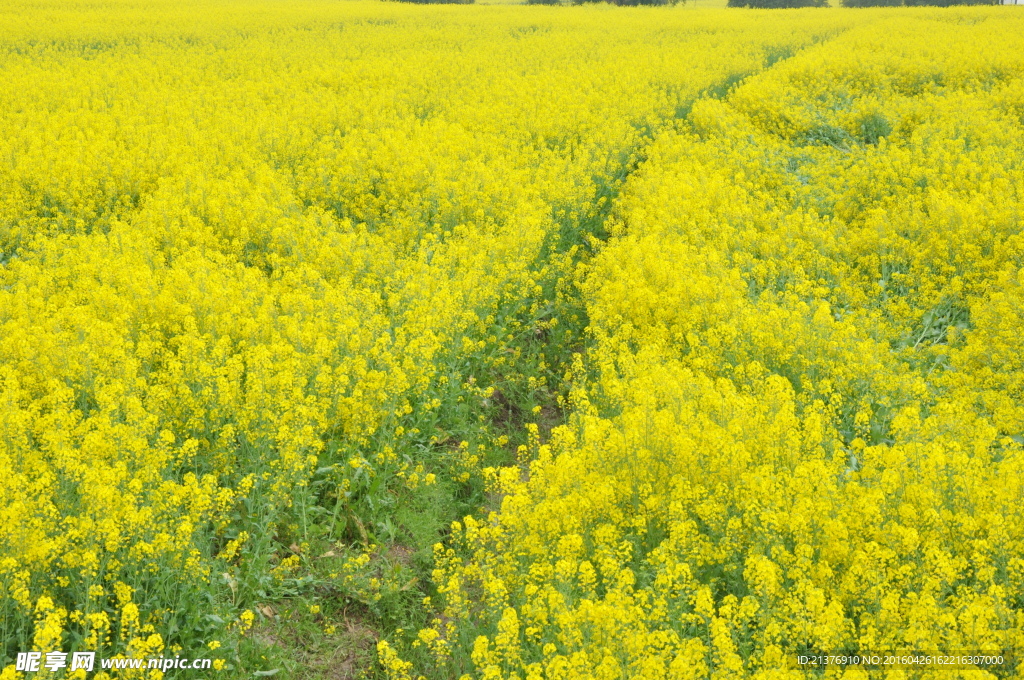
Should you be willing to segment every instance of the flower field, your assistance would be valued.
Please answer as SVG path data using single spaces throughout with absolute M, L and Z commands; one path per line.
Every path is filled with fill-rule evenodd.
M 216 677 L 542 679 L 1019 677 L 1024 638 L 1024 16 L 1012 8 L 757 11 L 679 8 L 420 6 L 391 3 L 245 0 L 17 0 L 0 13 L 0 677 L 163 678 L 161 669 L 21 670 L 19 653 L 92 651 L 104 658 L 210 657 Z M 799 667 L 798 656 L 993 654 L 1005 663 L 974 667 Z

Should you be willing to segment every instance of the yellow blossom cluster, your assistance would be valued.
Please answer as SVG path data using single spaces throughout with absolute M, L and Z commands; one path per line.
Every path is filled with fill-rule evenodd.
M 430 639 L 443 640 L 432 663 L 457 677 L 492 679 L 807 678 L 799 654 L 1000 654 L 1019 659 L 1024 650 L 1024 237 L 1020 226 L 1024 202 L 1023 17 L 993 9 L 860 13 L 858 23 L 751 76 L 725 94 L 701 98 L 679 125 L 658 135 L 615 201 L 608 244 L 577 272 L 594 345 L 573 371 L 572 420 L 536 451 L 526 479 L 516 470 L 494 472 L 492 483 L 504 496 L 499 513 L 455 525 L 451 546 L 437 545 L 435 580 L 445 602 Z M 887 677 L 1019 677 L 1010 665 L 979 669 L 890 668 Z M 823 677 L 882 678 L 864 667 L 816 669 Z

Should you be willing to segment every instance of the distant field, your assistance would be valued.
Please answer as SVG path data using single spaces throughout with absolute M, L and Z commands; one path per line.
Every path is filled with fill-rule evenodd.
M 691 9 L 725 8 L 727 0 L 690 0 L 690 1 L 677 7 L 677 9 L 683 7 Z M 528 4 L 521 0 L 477 0 L 476 4 L 489 5 L 517 5 Z M 660 12 L 665 8 L 658 8 Z
M 894 663 L 910 677 L 1011 677 L 1024 645 L 1024 313 L 1024 15 L 1015 8 L 753 11 L 724 9 L 718 0 L 667 8 L 418 5 L 356 1 L 8 2 L 0 17 L 0 678 L 162 678 L 149 659 L 208 659 L 211 671 L 164 666 L 174 677 L 584 679 L 833 677 L 808 665 L 822 654 L 846 657 L 848 677 L 865 678 Z M 95 653 L 92 670 L 71 663 L 78 652 Z

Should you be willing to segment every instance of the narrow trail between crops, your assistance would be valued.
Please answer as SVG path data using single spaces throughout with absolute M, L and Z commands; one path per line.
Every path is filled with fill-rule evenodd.
M 651 149 L 665 132 L 690 133 L 689 117 L 694 105 L 705 100 L 725 100 L 732 91 L 752 79 L 762 76 L 808 49 L 834 40 L 850 28 L 842 26 L 814 35 L 809 41 L 795 49 L 791 46 L 766 46 L 763 67 L 729 74 L 677 108 L 674 118 L 662 121 L 662 125 L 645 136 L 645 143 L 632 149 L 628 155 L 628 162 L 621 165 L 614 182 L 600 184 L 590 202 L 592 211 L 586 220 L 565 225 L 562 232 L 569 235 L 562 243 L 578 246 L 573 257 L 572 275 L 559 282 L 555 290 L 566 295 L 561 299 L 545 299 L 545 303 L 550 309 L 579 315 L 575 321 L 578 344 L 564 359 L 571 359 L 578 354 L 585 371 L 592 370 L 588 355 L 592 339 L 588 334 L 589 324 L 586 302 L 581 291 L 579 273 L 613 238 L 609 225 L 617 219 L 616 210 L 619 197 L 628 187 L 632 178 L 643 169 Z M 546 442 L 553 428 L 567 424 L 571 410 L 553 400 L 544 406 L 538 426 L 541 442 Z M 493 418 L 507 430 L 522 426 L 524 407 L 512 402 L 500 392 L 499 401 L 504 410 Z M 503 465 L 520 465 L 524 476 L 528 475 L 527 460 L 512 458 L 505 461 Z M 488 512 L 499 509 L 501 494 L 492 496 L 486 508 Z M 566 378 L 572 368 L 571 361 L 565 361 L 558 374 Z M 568 385 L 561 384 L 552 393 L 563 395 L 568 394 Z

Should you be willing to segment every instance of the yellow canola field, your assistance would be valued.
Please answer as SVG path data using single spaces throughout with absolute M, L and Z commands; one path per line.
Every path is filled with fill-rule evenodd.
M 1024 651 L 1024 237 L 1020 229 L 1024 194 L 1024 17 L 995 10 L 863 13 L 857 26 L 752 76 L 723 97 L 697 101 L 685 122 L 657 137 L 615 201 L 609 243 L 577 272 L 594 344 L 574 377 L 574 414 L 548 445 L 539 445 L 527 479 L 514 470 L 493 471 L 495 489 L 506 494 L 499 513 L 459 524 L 452 547 L 438 545 L 435 579 L 445 596 L 445 612 L 419 637 L 434 653 L 437 677 L 545 679 L 813 677 L 1022 677 L 1012 664 Z M 798 667 L 798 655 L 1002 654 L 1006 664 L 949 669 L 934 665 Z M 393 661 L 394 677 L 410 670 Z
M 16 653 L 94 650 L 102 656 L 211 655 L 227 673 L 259 597 L 235 582 L 245 543 L 283 539 L 314 473 L 329 469 L 338 504 L 354 484 L 420 469 L 394 455 L 410 419 L 433 410 L 451 367 L 468 354 L 485 355 L 506 340 L 492 335 L 495 315 L 511 305 L 542 305 L 540 284 L 572 261 L 563 235 L 599 213 L 599 197 L 614 191 L 650 137 L 673 124 L 700 95 L 838 32 L 851 17 L 805 13 L 766 23 L 762 15 L 534 8 L 426 8 L 395 4 L 314 2 L 42 2 L 7 3 L 0 14 L 0 466 L 0 628 L 5 680 L 17 677 Z M 290 573 L 299 558 L 242 564 L 253 580 Z

